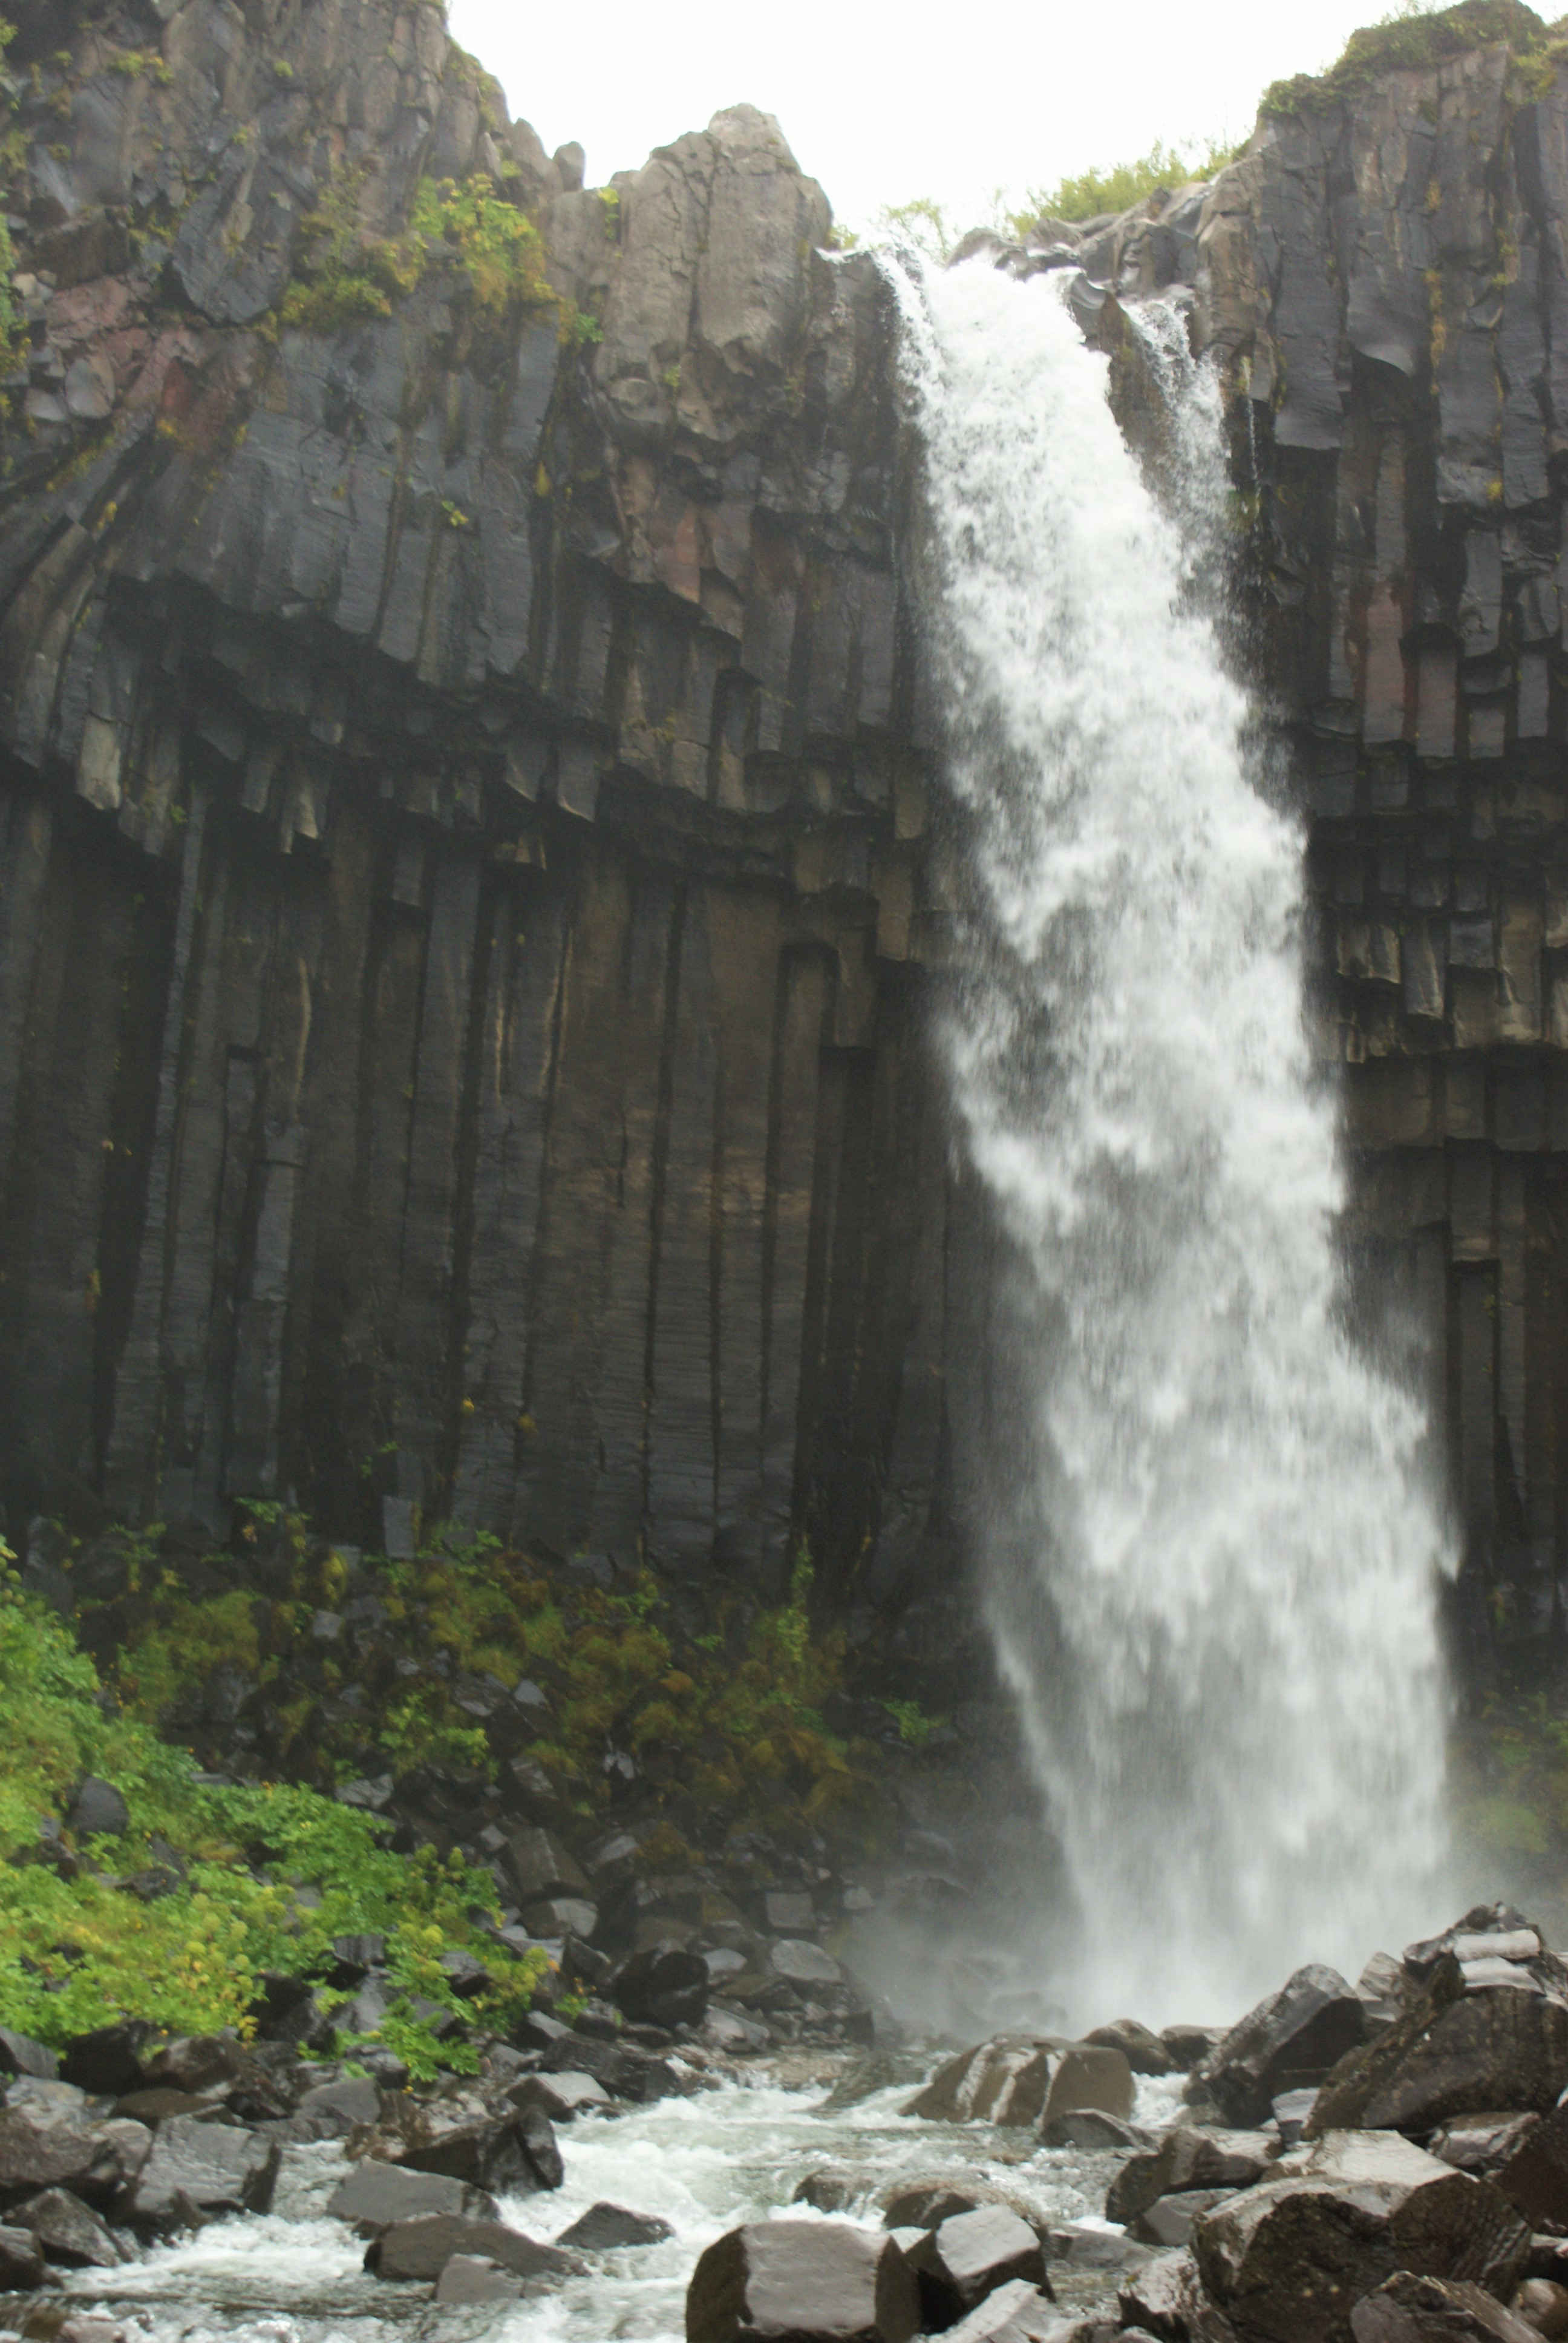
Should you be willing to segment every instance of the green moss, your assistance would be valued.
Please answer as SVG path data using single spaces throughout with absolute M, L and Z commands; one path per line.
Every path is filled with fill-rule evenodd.
M 1319 77 L 1303 75 L 1272 84 L 1261 101 L 1261 113 L 1282 117 L 1326 111 L 1383 74 L 1395 70 L 1429 69 L 1450 58 L 1493 43 L 1505 42 L 1524 60 L 1540 54 L 1548 43 L 1548 30 L 1543 21 L 1520 0 L 1460 0 L 1457 5 L 1432 13 L 1411 0 L 1375 24 L 1353 32 L 1336 64 Z

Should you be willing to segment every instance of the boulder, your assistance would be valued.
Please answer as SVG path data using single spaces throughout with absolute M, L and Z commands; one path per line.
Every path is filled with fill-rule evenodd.
M 1181 2126 L 1168 2134 L 1154 2153 L 1132 2157 L 1114 2177 L 1107 2192 L 1105 2217 L 1127 2227 L 1163 2196 L 1197 2190 L 1246 2188 L 1271 2170 L 1276 2146 L 1270 2134 L 1248 2131 L 1210 2131 Z
M 99 1777 L 89 1775 L 83 1778 L 65 1817 L 67 1826 L 80 1838 L 95 1835 L 122 1836 L 129 1827 L 129 1814 L 126 1800 L 116 1785 Z
M 489 2194 L 449 2177 L 425 2173 L 367 2158 L 340 2182 L 327 2202 L 326 2212 L 353 2225 L 364 2237 L 377 2234 L 395 2224 L 419 2217 L 446 2217 L 458 2220 L 498 2217 L 499 2207 Z
M 636 2247 L 644 2247 L 666 2241 L 676 2234 L 670 2225 L 657 2217 L 644 2214 L 603 2200 L 593 2205 L 555 2240 L 560 2247 L 593 2251 L 604 2251 Z
M 1178 2025 L 1161 2029 L 1159 2037 L 1162 2046 L 1170 2054 L 1176 2071 L 1189 2072 L 1209 2055 L 1224 2036 L 1213 2028 L 1192 2026 Z
M 948 2331 L 948 2343 L 1046 2343 L 1047 2337 L 1055 2336 L 1063 2343 L 1076 2330 L 1064 2326 L 1050 2295 L 1022 2279 L 1008 2282 L 988 2296 L 967 2318 Z
M 1027 2221 L 1006 2206 L 991 2204 L 951 2215 L 923 2234 L 909 2258 L 918 2275 L 923 2327 L 928 2333 L 949 2328 L 1000 2286 L 1020 2278 L 1049 2296 L 1044 2256 L 1039 2236 Z
M 539 1826 L 515 1825 L 505 1830 L 501 1859 L 513 1886 L 518 1906 L 526 1907 L 546 1898 L 559 1896 L 572 1899 L 588 1896 L 589 1884 L 576 1860 L 552 1833 Z
M 1568 2287 L 1543 2278 L 1527 2278 L 1516 2294 L 1511 2308 L 1521 2320 L 1553 2343 L 1568 2335 Z
M 401 2102 L 392 2118 L 384 2117 L 367 2135 L 354 2135 L 349 2152 L 375 2155 L 407 2169 L 447 2177 L 494 2195 L 529 2193 L 560 2187 L 564 2169 L 548 2115 L 537 2105 L 503 2117 L 474 2112 L 476 2103 L 467 2099 L 457 2102 Z
M 144 2079 L 140 2059 L 155 2031 L 146 2021 L 123 2020 L 76 2037 L 67 2044 L 58 2069 L 62 2079 L 92 2095 L 118 2097 L 140 2087 Z
M 950 2175 L 896 2183 L 882 2200 L 883 2225 L 888 2230 L 912 2228 L 923 2231 L 934 2229 L 945 2219 L 975 2209 L 983 2203 L 1001 2201 L 993 2185 L 969 2174 Z M 825 2207 L 819 2209 L 843 2209 Z
M 1138 2216 L 1131 2227 L 1131 2234 L 1136 2241 L 1152 2247 L 1167 2249 L 1189 2246 L 1197 2219 L 1237 2193 L 1232 2190 L 1207 2188 L 1176 2192 L 1161 2197 Z
M 687 2343 L 908 2343 L 920 2325 L 916 2275 L 889 2236 L 829 2223 L 780 2219 L 748 2225 L 729 2233 L 704 2250 L 691 2277 L 686 2301 Z
M 1323 2084 L 1308 2126 L 1309 2137 L 1351 2127 L 1427 2134 L 1452 2117 L 1498 2109 L 1546 2112 L 1568 2087 L 1568 2000 L 1534 1984 L 1522 1968 L 1522 1985 L 1466 1985 L 1460 1963 L 1445 1955 L 1407 2010 L 1385 2033 L 1342 2060 Z
M 26 2076 L 40 2079 L 55 2079 L 58 2075 L 59 2062 L 53 2050 L 8 2027 L 0 2026 L 0 2076 Z
M 95 2211 L 66 2189 L 55 2188 L 42 2192 L 10 2209 L 6 2220 L 31 2232 L 45 2259 L 53 2265 L 75 2268 L 112 2268 L 135 2258 Z
M 1160 2077 L 1180 2071 L 1179 2063 L 1170 2047 L 1161 2037 L 1135 2020 L 1123 2018 L 1091 2031 L 1083 2038 L 1087 2044 L 1118 2049 L 1123 2053 L 1133 2074 Z
M 1049 2148 L 1068 2148 L 1090 2153 L 1128 2149 L 1138 2151 L 1152 2150 L 1156 2136 L 1141 2127 L 1091 2107 L 1052 2117 L 1049 2123 L 1042 2123 L 1039 2135 L 1041 2147 Z
M 1563 2104 L 1535 2122 L 1523 2121 L 1511 2135 L 1491 2176 L 1498 2187 L 1533 2228 L 1568 2232 L 1568 2104 Z
M 1510 2157 L 1528 2133 L 1543 2120 L 1534 2112 L 1487 2111 L 1456 2118 L 1438 2128 L 1425 2143 L 1429 2152 L 1459 2169 L 1489 2177 Z
M 630 2019 L 670 2028 L 684 2024 L 698 2026 L 705 2014 L 711 1981 L 703 1957 L 667 1939 L 631 1956 L 608 1987 L 617 2006 Z
M 456 2255 L 488 2260 L 521 2278 L 579 2275 L 588 2268 L 573 2253 L 539 2242 L 493 2219 L 467 2219 L 449 2214 L 434 2214 L 396 2222 L 371 2239 L 365 2256 L 365 2268 L 384 2279 L 400 2282 L 434 2281 Z
M 1126 2120 L 1131 2115 L 1137 2090 L 1125 2055 L 1117 2047 L 1072 2044 L 1050 2054 L 1047 2087 L 1039 2121 L 1041 2132 L 1070 2114 L 1092 2111 Z
M 1160 2255 L 1131 2274 L 1117 2291 L 1123 2328 L 1151 2335 L 1164 2343 L 1236 2343 L 1236 2329 L 1206 2295 L 1191 2251 L 1183 2249 Z
M 367 2077 L 345 2077 L 334 2082 L 317 2085 L 303 2093 L 297 2113 L 315 2126 L 317 2137 L 346 2137 L 359 2127 L 375 2122 L 378 2112 L 379 2096 L 375 2084 Z
M 520 2114 L 536 2109 L 553 2122 L 569 2121 L 580 2114 L 597 2111 L 611 2104 L 608 2092 L 591 2075 L 568 2071 L 552 2075 L 531 2075 L 522 2077 L 508 2093 L 508 2101 Z
M 804 1939 L 781 1939 L 769 1948 L 768 1966 L 771 1975 L 799 1986 L 836 1986 L 843 1982 L 843 1972 L 839 1963 L 818 1945 Z
M 220 2094 L 240 2078 L 246 2058 L 241 2044 L 231 2036 L 220 2034 L 198 2036 L 176 2036 L 144 2052 L 139 2062 L 142 2077 L 146 2086 L 178 2090 L 193 2096 Z
M 119 2118 L 94 2121 L 85 2117 L 82 2102 L 72 2094 L 60 2098 L 11 2099 L 0 2113 L 0 2193 L 63 2187 L 91 2202 L 105 2203 L 133 2181 L 151 2152 L 154 2135 L 141 2124 Z M 60 2088 L 40 2083 L 39 2092 Z
M 1194 2067 L 1189 2090 L 1211 2097 L 1234 2126 L 1256 2125 L 1269 2119 L 1272 2099 L 1283 2091 L 1322 2081 L 1342 2056 L 1363 2040 L 1366 2028 L 1365 2006 L 1339 1973 L 1318 1964 L 1298 1970 L 1276 1994 L 1256 2006 Z
M 1422 2275 L 1477 2280 L 1504 2298 L 1523 2275 L 1529 2234 L 1493 2186 L 1446 2166 L 1396 2134 L 1334 2133 L 1280 2160 L 1279 2177 L 1260 2183 L 1201 2217 L 1193 2231 L 1193 2253 L 1208 2295 L 1244 2334 L 1264 2343 L 1350 2343 L 1350 2313 L 1357 2301 L 1401 2268 Z
M 792 2192 L 791 2203 L 809 2205 L 814 2210 L 825 2213 L 849 2211 L 862 2194 L 866 2184 L 864 2172 L 851 2167 L 827 2167 L 805 2175 Z M 896 2226 L 884 2221 L 884 2227 Z
M 35 2238 L 31 2231 L 7 2223 L 0 2224 L 0 2293 L 32 2291 L 45 2283 L 45 2272 L 44 2259 Z
M 199 2117 L 210 2111 L 211 2103 L 186 2092 L 164 2088 L 147 2088 L 131 2092 L 116 2102 L 115 2114 L 154 2128 L 163 2122 L 180 2116 Z
M 456 2254 L 447 2261 L 436 2280 L 432 2299 L 439 2305 L 473 2306 L 520 2299 L 523 2280 L 492 2259 L 476 2255 Z
M 193 2215 L 213 2217 L 246 2212 L 265 2213 L 270 2206 L 281 2154 L 277 2144 L 239 2127 L 178 2117 L 158 2126 L 150 2154 L 117 2209 L 136 2228 L 165 2235 L 193 2225 Z
M 1400 2270 L 1355 2305 L 1350 2316 L 1354 2343 L 1533 2343 L 1534 2329 L 1474 2282 L 1447 2279 Z
M 1038 2122 L 1050 2082 L 1050 2057 L 1061 2046 L 1053 2040 L 1034 2036 L 1000 2036 L 964 2050 L 944 2063 L 903 2111 L 907 2115 L 940 2121 L 983 2120 L 1003 2125 L 1029 2126 Z
M 594 2077 L 613 2098 L 646 2105 L 664 2097 L 687 2095 L 697 2087 L 695 2077 L 670 2061 L 621 2041 L 601 2042 L 570 2033 L 544 2052 L 540 2070 L 548 2074 L 584 2072 Z

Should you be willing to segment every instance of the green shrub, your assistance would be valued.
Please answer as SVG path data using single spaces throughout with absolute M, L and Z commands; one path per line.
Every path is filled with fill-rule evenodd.
M 0 1708 L 7 1727 L 0 1755 L 0 2006 L 8 2023 L 52 2046 L 126 2015 L 177 2031 L 253 2030 L 257 1981 L 264 1970 L 303 1977 L 321 1971 L 335 1935 L 375 1930 L 387 1936 L 389 1975 L 400 1996 L 376 2038 L 394 2044 L 417 2074 L 464 2060 L 463 2046 L 439 2046 L 411 1997 L 505 2028 L 523 2011 L 542 1970 L 542 1956 L 518 1959 L 475 1928 L 476 1918 L 496 1911 L 490 1878 L 429 1849 L 401 1857 L 381 1847 L 372 1820 L 302 1785 L 216 1785 L 198 1781 L 190 1754 L 162 1743 L 144 1719 L 119 1710 L 63 1624 L 22 1590 L 8 1567 L 0 1575 Z M 126 1837 L 73 1850 L 83 1865 L 75 1877 L 40 1859 L 39 1821 L 66 1814 L 75 1785 L 87 1772 L 112 1781 L 126 1799 L 130 1820 Z M 495 1983 L 476 2003 L 457 2004 L 438 1962 L 448 1946 L 467 1947 L 482 1957 Z M 161 1870 L 174 1884 L 147 1900 L 120 1882 Z

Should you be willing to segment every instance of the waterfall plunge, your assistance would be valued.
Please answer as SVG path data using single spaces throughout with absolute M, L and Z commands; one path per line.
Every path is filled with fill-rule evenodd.
M 1081 1907 L 1062 1982 L 1079 2016 L 1231 2016 L 1308 1958 L 1350 1966 L 1432 1918 L 1441 1864 L 1444 1710 L 1435 1607 L 1448 1532 L 1420 1465 L 1423 1413 L 1347 1338 L 1333 1228 L 1343 1196 L 1332 1100 L 1313 1078 L 1302 1024 L 1302 837 L 1251 785 L 1241 735 L 1247 709 L 1204 618 L 1183 608 L 1183 561 L 1213 528 L 1224 486 L 1216 387 L 1163 331 L 1151 337 L 1173 407 L 1172 521 L 1154 503 L 1107 406 L 1105 361 L 1087 350 L 1051 277 L 1018 282 L 980 260 L 918 284 L 892 266 L 905 320 L 905 367 L 926 452 L 933 561 L 932 631 L 950 789 L 964 817 L 970 890 L 960 983 L 943 1032 L 963 1141 L 1011 1242 L 1003 1306 L 1014 1336 L 1007 1485 L 982 1492 L 990 1624 Z

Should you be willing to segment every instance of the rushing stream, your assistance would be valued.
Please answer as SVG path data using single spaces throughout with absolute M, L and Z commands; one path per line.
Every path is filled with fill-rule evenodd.
M 552 2239 L 602 2198 L 663 2217 L 675 2232 L 668 2242 L 591 2257 L 592 2275 L 538 2288 L 524 2301 L 468 2310 L 433 2308 L 427 2286 L 384 2284 L 362 2272 L 363 2242 L 320 2209 L 346 2167 L 338 2146 L 287 2149 L 274 2213 L 217 2224 L 117 2272 L 84 2271 L 66 2280 L 69 2293 L 159 2343 L 204 2343 L 212 2337 L 240 2343 L 391 2343 L 410 2332 L 456 2343 L 479 2331 L 501 2343 L 604 2343 L 604 2338 L 681 2338 L 686 2286 L 700 2249 L 739 2222 L 786 2210 L 802 2218 L 829 2217 L 790 2204 L 799 2181 L 829 2165 L 859 2177 L 853 2209 L 875 2223 L 874 2196 L 894 2180 L 959 2169 L 988 2178 L 1052 2226 L 1106 2234 L 1101 2207 L 1116 2158 L 1036 2148 L 1028 2134 L 973 2125 L 950 2127 L 900 2116 L 920 2072 L 846 2107 L 826 2087 L 729 2086 L 610 2117 L 581 2118 L 558 2133 L 567 2175 L 560 2191 L 502 2200 L 503 2218 L 538 2239 Z M 1053 2283 L 1065 2306 L 1105 2294 L 1114 2275 L 1088 2266 L 1079 2276 L 1053 2257 Z M 1172 2120 L 1178 2085 L 1143 2083 L 1137 2113 L 1151 2126 Z
M 1087 349 L 1054 277 L 1018 280 L 982 259 L 922 279 L 898 272 L 911 398 L 926 452 L 932 552 L 930 596 L 949 778 L 966 846 L 970 890 L 944 1042 L 968 1156 L 1011 1244 L 986 1368 L 1006 1426 L 985 1499 L 991 1625 L 1083 1914 L 1076 2015 L 1124 2006 L 1150 2021 L 1240 2008 L 1305 1955 L 1358 1964 L 1380 1932 L 1429 1919 L 1440 1856 L 1444 1716 L 1435 1610 L 1448 1534 L 1422 1471 L 1422 1411 L 1347 1335 L 1334 1224 L 1344 1197 L 1332 1095 L 1312 1067 L 1303 1020 L 1302 829 L 1259 788 L 1245 747 L 1248 706 L 1186 581 L 1211 543 L 1225 504 L 1218 395 L 1204 367 L 1179 362 L 1168 317 L 1146 332 L 1154 379 L 1177 405 L 1161 509 L 1109 411 L 1105 359 Z

